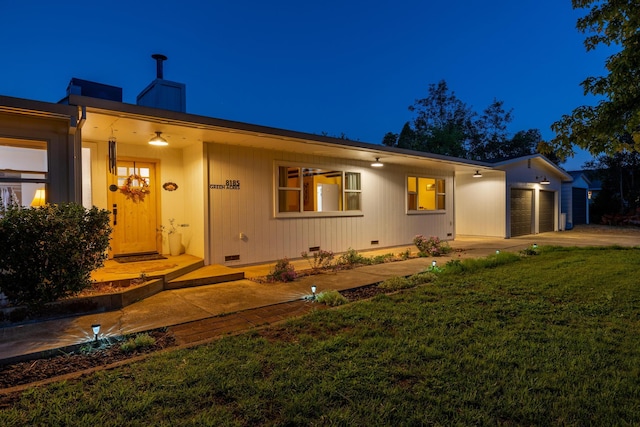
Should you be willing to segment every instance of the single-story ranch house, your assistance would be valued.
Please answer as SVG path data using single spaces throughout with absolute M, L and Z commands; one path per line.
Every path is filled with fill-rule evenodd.
M 336 252 L 408 245 L 417 234 L 450 240 L 459 235 L 511 237 L 561 229 L 562 183 L 572 182 L 571 176 L 539 154 L 492 164 L 200 116 L 186 113 L 185 85 L 163 79 L 160 60 L 158 77 L 139 94 L 136 105 L 122 102 L 122 88 L 72 78 L 63 101 L 52 103 L 0 96 L 0 195 L 3 204 L 12 199 L 26 206 L 46 202 L 77 202 L 110 210 L 114 229 L 109 256 L 152 252 L 169 253 L 168 239 L 159 227 L 169 228 L 171 219 L 182 235 L 183 250 L 209 264 L 238 265 L 300 257 L 301 252 L 322 249 Z

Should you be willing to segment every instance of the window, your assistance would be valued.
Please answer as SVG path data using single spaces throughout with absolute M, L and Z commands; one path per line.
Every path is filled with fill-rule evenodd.
M 47 157 L 47 143 L 43 141 L 23 140 L 4 138 L 0 138 L 0 202 L 4 207 L 13 201 L 23 206 L 40 206 L 47 198 L 45 189 L 48 180 Z
M 360 173 L 317 168 L 294 166 L 277 166 L 277 213 L 282 213 L 341 212 L 350 212 L 361 211 L 361 178 Z
M 433 211 L 445 209 L 445 179 L 440 179 L 423 177 L 409 176 L 407 179 L 407 211 Z

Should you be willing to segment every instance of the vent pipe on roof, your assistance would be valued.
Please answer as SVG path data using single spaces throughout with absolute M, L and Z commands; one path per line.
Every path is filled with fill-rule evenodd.
M 163 79 L 163 61 L 168 60 L 167 56 L 160 54 L 154 54 L 153 53 L 152 58 L 156 60 L 157 64 L 157 79 Z

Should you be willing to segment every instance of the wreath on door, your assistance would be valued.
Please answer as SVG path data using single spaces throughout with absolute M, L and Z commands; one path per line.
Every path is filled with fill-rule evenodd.
M 148 184 L 146 179 L 137 174 L 130 174 L 126 179 L 123 185 L 119 187 L 120 192 L 130 199 L 135 202 L 143 201 L 145 196 L 151 192 Z

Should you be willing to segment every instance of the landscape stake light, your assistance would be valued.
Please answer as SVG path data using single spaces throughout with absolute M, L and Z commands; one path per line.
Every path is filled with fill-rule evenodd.
M 435 268 L 437 263 L 434 259 L 432 262 L 432 267 Z
M 313 297 L 313 299 L 316 299 L 316 292 L 317 288 L 314 284 L 313 286 L 312 284 L 311 289 Z
M 99 324 L 94 324 L 91 326 L 94 334 L 96 344 L 98 341 L 98 337 L 100 330 L 101 325 Z
M 498 250 L 496 250 L 496 254 L 499 254 L 501 252 Z

